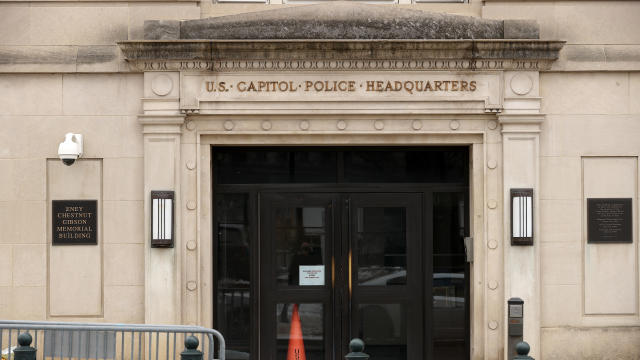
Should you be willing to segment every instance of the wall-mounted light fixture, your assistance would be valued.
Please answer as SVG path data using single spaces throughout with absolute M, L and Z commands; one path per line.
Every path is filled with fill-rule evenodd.
M 510 195 L 511 201 L 511 245 L 533 245 L 534 224 L 533 209 L 533 189 L 511 189 Z
M 174 191 L 151 191 L 151 247 L 158 248 L 172 248 L 174 245 Z

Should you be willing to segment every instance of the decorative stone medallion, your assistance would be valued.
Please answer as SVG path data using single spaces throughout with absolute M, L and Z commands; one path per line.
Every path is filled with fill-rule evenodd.
M 532 89 L 533 85 L 533 81 L 529 75 L 523 72 L 519 72 L 511 78 L 510 85 L 511 89 L 515 94 L 520 95 L 525 95 L 529 93 Z
M 169 76 L 165 74 L 160 74 L 153 79 L 151 83 L 151 88 L 154 94 L 161 96 L 165 96 L 169 94 L 173 88 L 173 82 Z

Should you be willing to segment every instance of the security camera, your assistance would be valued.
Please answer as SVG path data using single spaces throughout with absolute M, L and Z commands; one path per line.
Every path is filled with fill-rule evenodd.
M 58 150 L 58 155 L 59 157 L 65 165 L 70 166 L 74 164 L 75 160 L 82 156 L 83 146 L 83 138 L 81 134 L 66 133 L 64 142 L 60 143 Z

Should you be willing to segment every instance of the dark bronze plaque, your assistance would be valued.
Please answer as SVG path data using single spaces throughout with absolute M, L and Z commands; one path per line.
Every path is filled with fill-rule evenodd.
M 93 245 L 97 244 L 97 200 L 52 200 L 52 245 Z
M 589 198 L 587 202 L 588 226 L 588 243 L 632 243 L 632 198 Z

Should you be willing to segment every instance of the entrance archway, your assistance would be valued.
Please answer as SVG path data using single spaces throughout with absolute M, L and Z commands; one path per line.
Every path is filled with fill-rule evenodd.
M 187 39 L 124 42 L 120 44 L 128 62 L 145 72 L 143 114 L 138 117 L 144 132 L 145 193 L 158 189 L 176 190 L 176 247 L 171 250 L 146 249 L 145 305 L 147 322 L 213 325 L 215 302 L 213 298 L 212 191 L 211 146 L 404 146 L 465 145 L 470 147 L 469 215 L 474 257 L 470 273 L 470 352 L 474 358 L 507 358 L 504 342 L 506 335 L 504 303 L 508 297 L 519 296 L 527 302 L 525 335 L 534 350 L 539 349 L 540 317 L 539 246 L 515 249 L 508 245 L 508 192 L 510 188 L 532 188 L 536 194 L 539 185 L 538 146 L 541 121 L 539 71 L 548 70 L 562 46 L 563 42 L 529 39 L 507 39 L 497 38 L 481 40 L 414 39 L 410 40 L 376 39 L 191 40 Z M 336 91 L 310 91 L 242 92 L 247 81 L 263 82 L 263 88 L 284 82 L 300 86 L 318 81 L 354 83 Z M 415 92 L 402 84 L 418 81 L 426 91 Z M 145 199 L 145 218 L 148 223 L 150 207 Z M 499 27 L 508 23 L 500 20 L 493 24 Z M 535 197 L 533 209 L 540 208 Z
M 285 358 L 287 354 L 292 318 L 301 318 L 306 357 L 312 359 L 342 358 L 346 354 L 348 341 L 354 337 L 364 338 L 370 355 L 383 359 L 420 359 L 431 358 L 466 359 L 469 355 L 469 270 L 465 257 L 464 238 L 469 233 L 468 168 L 468 147 L 374 148 L 250 148 L 214 148 L 212 153 L 214 220 L 214 300 L 214 326 L 227 335 L 228 355 L 240 358 L 257 352 L 261 358 Z

